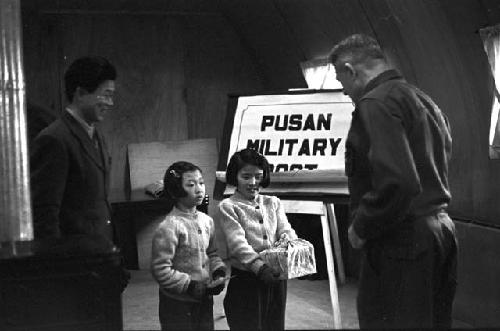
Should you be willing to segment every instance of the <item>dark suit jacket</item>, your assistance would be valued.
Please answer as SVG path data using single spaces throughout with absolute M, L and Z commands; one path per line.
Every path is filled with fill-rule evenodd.
M 35 239 L 71 235 L 101 235 L 113 241 L 113 227 L 110 220 L 111 216 L 111 210 L 108 198 L 108 190 L 110 159 L 103 137 L 96 130 L 99 143 L 102 148 L 98 149 L 83 128 L 68 112 L 64 111 L 62 116 L 42 131 L 35 139 L 30 153 L 31 181 Z
M 28 147 L 31 148 L 33 141 L 36 137 L 38 133 L 48 126 L 57 119 L 51 110 L 35 104 L 29 101 L 27 103 L 27 116 L 28 138 Z

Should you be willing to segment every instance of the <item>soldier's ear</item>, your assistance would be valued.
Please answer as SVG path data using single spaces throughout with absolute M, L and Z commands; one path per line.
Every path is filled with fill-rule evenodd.
M 357 72 L 353 65 L 351 63 L 347 62 L 344 65 L 344 70 L 349 73 L 352 77 L 356 76 Z

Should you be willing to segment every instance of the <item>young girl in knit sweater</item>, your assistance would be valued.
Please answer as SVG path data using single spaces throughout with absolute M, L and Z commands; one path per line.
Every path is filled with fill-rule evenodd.
M 202 202 L 205 195 L 205 186 L 200 168 L 190 163 L 181 161 L 173 164 L 167 169 L 164 178 L 164 190 L 175 202 L 175 206 L 156 230 L 153 238 L 152 249 L 151 270 L 154 277 L 160 286 L 159 297 L 159 317 L 162 330 L 214 330 L 213 311 L 213 295 L 219 294 L 224 288 L 226 268 L 216 250 L 214 224 L 212 218 L 196 209 Z
M 231 263 L 231 276 L 224 301 L 224 307 L 228 323 L 231 330 L 284 330 L 287 284 L 286 280 L 278 280 L 279 275 L 259 257 L 259 252 L 271 247 L 275 242 L 286 237 L 290 240 L 296 239 L 297 235 L 288 221 L 281 203 L 277 197 L 258 194 L 261 187 L 266 187 L 270 184 L 269 165 L 265 157 L 252 149 L 244 149 L 234 154 L 231 158 L 226 171 L 226 183 L 236 186 L 235 194 L 219 203 L 217 218 L 225 235 L 229 258 Z

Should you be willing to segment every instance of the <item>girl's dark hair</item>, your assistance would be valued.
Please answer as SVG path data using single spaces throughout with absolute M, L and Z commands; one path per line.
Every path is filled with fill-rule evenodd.
M 87 56 L 75 60 L 69 67 L 65 73 L 64 77 L 65 85 L 65 93 L 69 102 L 72 102 L 76 90 L 79 86 L 84 89 L 89 93 L 93 93 L 104 81 L 111 80 L 116 80 L 117 74 L 115 67 L 105 58 L 98 56 Z
M 164 178 L 164 186 L 163 197 L 169 197 L 174 200 L 187 196 L 187 192 L 183 189 L 182 184 L 182 175 L 187 172 L 198 171 L 202 172 L 202 170 L 197 166 L 189 162 L 183 161 L 178 161 L 169 166 L 165 173 Z
M 237 177 L 238 171 L 247 165 L 253 165 L 258 167 L 263 170 L 263 178 L 261 182 L 260 181 L 260 186 L 264 188 L 270 185 L 270 168 L 269 164 L 267 160 L 264 156 L 253 149 L 247 148 L 234 153 L 232 156 L 227 167 L 226 174 L 226 182 L 231 185 L 236 186 L 238 185 Z

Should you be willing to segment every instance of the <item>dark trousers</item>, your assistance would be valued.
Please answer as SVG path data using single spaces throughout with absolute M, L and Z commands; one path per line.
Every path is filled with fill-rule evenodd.
M 267 285 L 261 281 L 252 273 L 233 268 L 232 273 L 233 277 L 229 282 L 224 302 L 224 307 L 229 327 L 232 331 L 245 330 L 270 330 L 284 330 L 287 289 L 287 280 L 282 280 L 271 285 Z
M 175 331 L 179 330 L 202 331 L 210 331 L 214 330 L 213 310 L 213 300 L 212 296 L 205 296 L 201 302 L 190 302 L 178 300 L 168 297 L 160 291 L 159 296 L 159 317 L 162 331 L 170 330 Z
M 447 214 L 443 212 L 417 219 L 410 223 L 393 237 L 387 237 L 377 242 L 367 242 L 362 262 L 357 304 L 360 328 L 364 329 L 369 328 L 385 329 L 394 328 L 451 328 L 451 321 L 452 306 L 457 283 L 457 243 L 454 224 Z

